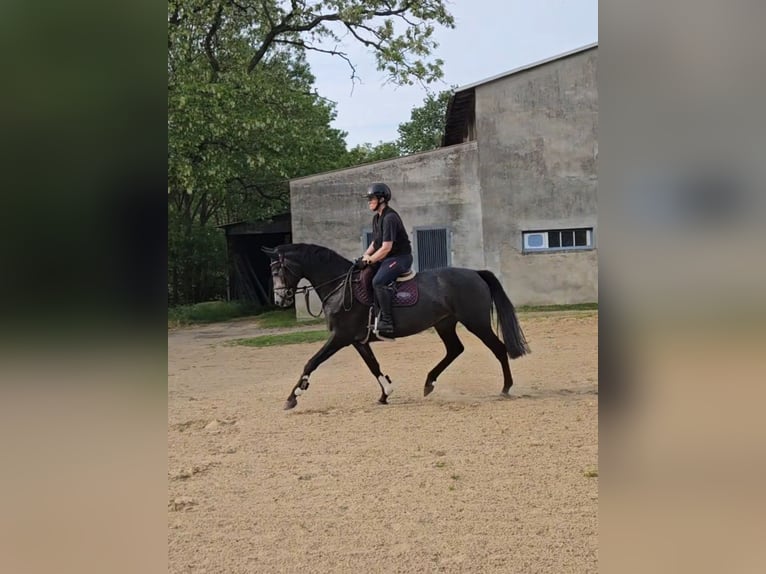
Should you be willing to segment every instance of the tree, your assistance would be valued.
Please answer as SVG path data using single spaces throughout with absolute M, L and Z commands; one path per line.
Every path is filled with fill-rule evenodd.
M 447 105 L 454 90 L 454 88 L 435 94 L 429 94 L 421 107 L 413 108 L 410 121 L 400 124 L 398 128 L 399 137 L 397 144 L 403 154 L 409 154 L 431 150 L 440 147 L 444 133 Z
M 329 127 L 335 113 L 333 105 L 312 92 L 313 79 L 302 55 L 297 52 L 278 54 L 256 74 L 248 75 L 245 69 L 246 51 L 241 47 L 220 54 L 216 71 L 212 74 L 199 27 L 186 20 L 187 25 L 171 29 L 168 65 L 168 117 L 169 297 L 172 303 L 188 303 L 222 296 L 225 292 L 226 259 L 223 233 L 214 226 L 231 220 L 266 217 L 289 210 L 289 193 L 284 179 L 300 174 L 336 167 L 345 151 L 344 133 Z
M 446 0 L 278 0 L 168 0 L 168 26 L 193 29 L 210 67 L 210 77 L 214 80 L 225 67 L 224 58 L 229 51 L 245 48 L 247 73 L 253 73 L 283 47 L 317 51 L 343 58 L 349 65 L 354 79 L 356 70 L 348 55 L 337 47 L 345 40 L 360 43 L 373 51 L 380 71 L 386 72 L 390 80 L 399 84 L 410 84 L 419 81 L 427 83 L 442 76 L 441 59 L 427 60 L 438 45 L 433 38 L 434 24 L 454 28 L 454 20 L 445 7 Z
M 386 72 L 390 80 L 400 84 L 411 84 L 415 81 L 429 82 L 441 76 L 443 62 L 439 59 L 430 62 L 426 59 L 438 45 L 433 39 L 434 23 L 454 28 L 454 20 L 445 7 L 445 0 L 323 0 L 317 1 L 291 0 L 288 6 L 266 6 L 261 2 L 240 2 L 244 7 L 254 4 L 264 8 L 256 24 L 259 40 L 248 64 L 248 72 L 255 70 L 269 50 L 277 43 L 326 53 L 341 57 L 348 63 L 354 79 L 356 70 L 348 55 L 337 48 L 344 38 L 356 41 L 373 50 L 377 61 L 378 70 Z
M 395 158 L 402 155 L 396 142 L 381 142 L 376 145 L 368 143 L 357 145 L 349 150 L 345 162 L 345 166 L 352 166 L 377 161 Z
M 335 115 L 334 105 L 315 93 L 312 76 L 305 59 L 306 50 L 315 50 L 341 57 L 350 65 L 352 82 L 356 79 L 354 64 L 337 45 L 344 39 L 361 43 L 375 52 L 379 69 L 386 72 L 390 80 L 400 83 L 428 82 L 441 76 L 441 60 L 426 61 L 436 45 L 432 38 L 434 24 L 454 25 L 441 0 L 289 0 L 168 0 L 168 127 L 169 295 L 172 302 L 192 302 L 221 294 L 224 274 L 222 234 L 211 227 L 233 218 L 244 219 L 271 216 L 290 208 L 286 179 L 348 165 L 343 133 L 329 126 Z

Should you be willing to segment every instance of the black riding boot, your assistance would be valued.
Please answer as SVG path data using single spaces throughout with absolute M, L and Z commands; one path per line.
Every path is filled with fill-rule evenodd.
M 387 286 L 377 286 L 375 289 L 375 294 L 380 310 L 380 314 L 377 327 L 379 333 L 384 336 L 393 336 L 394 329 L 391 309 L 392 303 L 392 292 Z

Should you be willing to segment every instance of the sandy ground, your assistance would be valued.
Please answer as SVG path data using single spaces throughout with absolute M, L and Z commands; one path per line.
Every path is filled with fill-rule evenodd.
M 169 573 L 355 572 L 481 572 L 580 573 L 597 571 L 598 479 L 587 475 L 597 467 L 597 313 L 521 314 L 520 320 L 534 353 L 511 363 L 515 383 L 511 398 L 501 398 L 502 378 L 499 363 L 480 341 L 462 328 L 457 331 L 467 350 L 441 375 L 431 396 L 421 396 L 427 371 L 443 357 L 443 344 L 434 332 L 373 346 L 382 368 L 396 385 L 388 406 L 378 405 L 379 387 L 354 349 L 343 349 L 313 374 L 310 387 L 292 412 L 281 409 L 306 360 L 322 345 L 318 343 L 261 349 L 223 345 L 224 340 L 258 334 L 252 322 L 239 322 L 170 332 L 168 338 L 168 533 Z

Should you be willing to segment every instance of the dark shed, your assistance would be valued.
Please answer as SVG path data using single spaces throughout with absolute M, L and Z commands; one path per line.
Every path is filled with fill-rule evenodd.
M 219 226 L 226 234 L 228 265 L 228 284 L 227 288 L 229 300 L 243 300 L 257 303 L 266 306 L 273 300 L 270 270 L 269 265 L 270 261 L 268 256 L 262 252 L 261 247 L 275 247 L 292 241 L 291 222 L 291 213 L 284 213 L 271 218 L 253 222 L 243 221 L 233 222 Z

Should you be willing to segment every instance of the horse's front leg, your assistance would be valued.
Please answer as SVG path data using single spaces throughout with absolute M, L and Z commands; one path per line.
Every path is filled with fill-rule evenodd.
M 376 377 L 381 388 L 381 396 L 378 402 L 382 404 L 387 404 L 387 398 L 393 391 L 393 386 L 391 380 L 387 375 L 383 375 L 380 369 L 379 363 L 373 353 L 369 343 L 364 343 L 356 342 L 352 344 L 365 362 L 373 375 Z
M 297 404 L 297 397 L 309 388 L 309 378 L 311 373 L 322 363 L 328 359 L 339 350 L 350 343 L 341 340 L 335 334 L 331 334 L 330 339 L 327 340 L 322 348 L 314 355 L 309 359 L 305 366 L 302 374 L 299 380 L 293 388 L 285 404 L 284 409 L 287 410 L 294 408 Z

